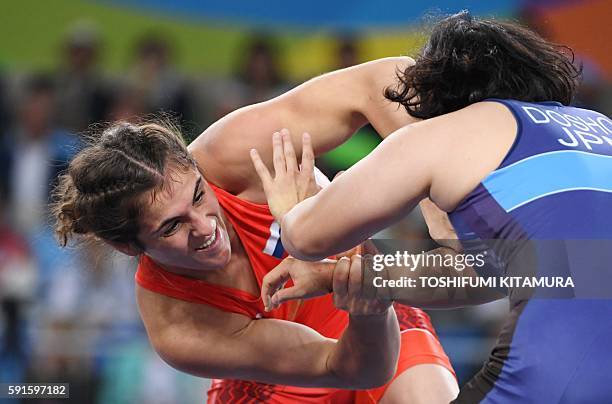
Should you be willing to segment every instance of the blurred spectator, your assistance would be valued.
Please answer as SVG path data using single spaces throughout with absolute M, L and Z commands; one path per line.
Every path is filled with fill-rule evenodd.
M 357 43 L 357 39 L 352 36 L 338 36 L 337 40 L 336 61 L 336 65 L 333 69 L 350 67 L 360 63 L 361 59 L 359 55 Z
M 111 93 L 108 115 L 105 119 L 109 121 L 120 121 L 136 122 L 145 112 L 145 108 L 144 101 L 135 87 L 132 83 L 121 81 L 116 83 L 112 92 Z
M 244 87 L 245 94 L 244 105 L 264 101 L 282 93 L 286 88 L 287 84 L 281 75 L 280 68 L 279 53 L 273 38 L 260 34 L 256 34 L 250 37 L 249 41 L 244 47 L 243 58 L 238 66 L 236 70 L 236 76 L 238 80 Z
M 58 126 L 69 130 L 73 133 L 79 133 L 83 131 L 92 123 L 101 121 L 106 114 L 108 103 L 107 84 L 97 69 L 97 64 L 101 46 L 100 37 L 97 27 L 87 22 L 83 21 L 76 24 L 69 29 L 63 45 L 61 66 L 56 78 L 57 99 L 56 112 L 56 122 Z
M 8 201 L 8 207 L 12 213 L 11 218 L 18 231 L 30 234 L 46 222 L 46 209 L 50 187 L 58 173 L 67 167 L 67 163 L 75 151 L 78 143 L 76 137 L 53 126 L 54 92 L 51 80 L 45 76 L 33 76 L 27 82 L 22 96 L 18 103 L 15 127 L 10 130 L 7 136 L 3 137 L 0 146 L 0 189 Z
M 181 125 L 185 130 L 185 122 L 193 121 L 193 110 L 191 96 L 187 80 L 176 70 L 172 60 L 173 54 L 169 39 L 156 33 L 147 33 L 137 42 L 134 63 L 131 76 L 131 89 L 123 96 L 136 97 L 141 97 L 145 112 L 150 113 L 166 112 L 176 117 Z M 125 97 L 124 101 L 129 100 Z
M 247 35 L 247 41 L 242 45 L 234 71 L 234 75 L 228 80 L 207 80 L 201 87 L 206 96 L 202 103 L 207 111 L 207 126 L 231 112 L 243 106 L 267 100 L 279 95 L 288 89 L 288 85 L 280 73 L 279 58 L 279 53 L 272 37 L 262 34 Z
M 0 72 L 0 142 L 5 133 L 9 126 L 10 128 L 8 105 L 8 101 L 7 97 L 8 91 L 4 75 Z
M 34 300 L 36 288 L 36 266 L 29 247 L 25 239 L 12 229 L 5 219 L 3 205 L 0 201 L 0 382 L 23 382 L 29 358 L 30 344 L 26 336 L 27 322 L 27 305 Z
M 39 298 L 35 313 L 35 325 L 32 331 L 35 349 L 29 376 L 30 381 L 44 381 L 59 380 L 70 383 L 70 402 L 96 402 L 107 360 L 119 360 L 115 354 L 124 344 L 143 337 L 144 332 L 135 307 L 132 280 L 135 263 L 126 256 L 113 255 L 102 245 L 83 245 L 76 250 L 58 251 L 50 266 L 55 266 L 44 292 Z

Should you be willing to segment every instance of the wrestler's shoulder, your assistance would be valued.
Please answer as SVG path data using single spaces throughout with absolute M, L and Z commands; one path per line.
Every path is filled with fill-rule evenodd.
M 234 194 L 240 193 L 253 184 L 255 175 L 250 162 L 248 150 L 248 144 L 245 139 L 255 128 L 248 129 L 248 126 L 234 120 L 223 122 L 219 121 L 207 129 L 194 140 L 189 146 L 189 150 L 207 180 Z M 221 119 L 225 121 L 230 116 Z M 238 136 L 239 132 L 243 135 Z

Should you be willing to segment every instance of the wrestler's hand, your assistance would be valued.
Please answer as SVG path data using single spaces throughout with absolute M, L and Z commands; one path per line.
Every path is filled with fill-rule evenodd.
M 277 266 L 264 276 L 262 283 L 261 290 L 261 295 L 266 311 L 273 310 L 286 301 L 298 299 L 306 299 L 321 296 L 331 292 L 333 285 L 332 281 L 333 271 L 329 264 L 334 261 L 328 260 L 317 262 L 307 262 L 298 260 L 292 257 L 287 257 Z M 285 283 L 291 279 L 294 285 L 284 288 Z
M 353 316 L 358 316 L 377 315 L 383 313 L 391 307 L 393 302 L 390 300 L 383 300 L 367 298 L 363 297 L 363 279 L 362 274 L 363 268 L 361 255 L 353 255 L 350 259 L 345 257 L 340 259 L 334 269 L 333 278 L 333 291 L 334 303 L 337 308 L 347 311 Z
M 293 257 L 287 257 L 276 267 L 264 276 L 261 289 L 261 298 L 268 311 L 277 307 L 286 301 L 297 299 L 305 299 L 320 296 L 332 292 L 333 286 L 332 280 L 333 270 L 330 265 L 339 262 L 330 259 L 317 262 L 307 262 L 298 260 Z M 337 260 L 345 257 L 349 259 L 356 254 L 373 254 L 378 253 L 372 242 L 368 240 L 352 249 L 336 255 Z M 287 288 L 283 287 L 289 279 L 293 279 L 293 286 Z
M 355 255 L 350 258 L 343 257 L 337 261 L 332 271 L 327 264 L 331 261 L 315 263 L 303 262 L 290 257 L 286 259 L 263 278 L 261 296 L 267 311 L 275 309 L 281 304 L 290 300 L 311 298 L 321 296 L 331 292 L 334 294 L 334 303 L 337 308 L 345 310 L 354 315 L 368 315 L 379 314 L 387 310 L 392 301 L 381 301 L 374 299 L 365 299 L 362 295 L 362 278 L 361 255 Z M 283 288 L 285 284 L 290 278 L 293 282 L 293 287 Z
M 429 232 L 431 238 L 441 246 L 450 248 L 458 253 L 462 253 L 463 247 L 448 217 L 447 213 L 438 208 L 430 199 L 426 198 L 419 203 L 419 207 L 427 225 Z
M 275 174 L 273 179 L 268 169 L 255 149 L 251 149 L 251 158 L 257 173 L 261 180 L 271 213 L 279 223 L 285 214 L 301 201 L 317 193 L 320 188 L 316 183 L 314 175 L 314 155 L 309 134 L 304 133 L 302 139 L 302 156 L 301 163 L 299 167 L 288 129 L 284 129 L 280 132 L 274 133 L 272 138 L 273 148 L 273 163 Z

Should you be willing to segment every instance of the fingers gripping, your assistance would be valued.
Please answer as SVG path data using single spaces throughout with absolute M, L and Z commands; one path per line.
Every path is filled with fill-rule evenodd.
M 351 257 L 351 262 L 349 271 L 348 286 L 348 295 L 354 298 L 360 298 L 361 296 L 362 283 L 361 268 L 361 255 L 356 254 Z
M 273 308 L 272 298 L 278 291 L 282 289 L 284 285 L 290 278 L 288 267 L 286 265 L 280 264 L 263 277 L 261 289 L 261 295 L 264 305 L 267 310 Z
M 345 301 L 348 294 L 348 284 L 350 268 L 350 259 L 346 257 L 342 257 L 337 263 L 334 269 L 333 276 L 333 290 L 334 302 L 337 307 L 342 307 Z

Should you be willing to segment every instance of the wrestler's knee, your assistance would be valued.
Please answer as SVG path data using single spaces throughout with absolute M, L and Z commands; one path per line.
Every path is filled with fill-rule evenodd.
M 458 395 L 459 389 L 456 379 L 449 370 L 440 365 L 432 364 L 420 364 L 411 367 L 403 372 L 390 384 L 385 393 L 379 402 L 381 404 L 435 404 L 442 403 L 447 404 L 451 401 Z

